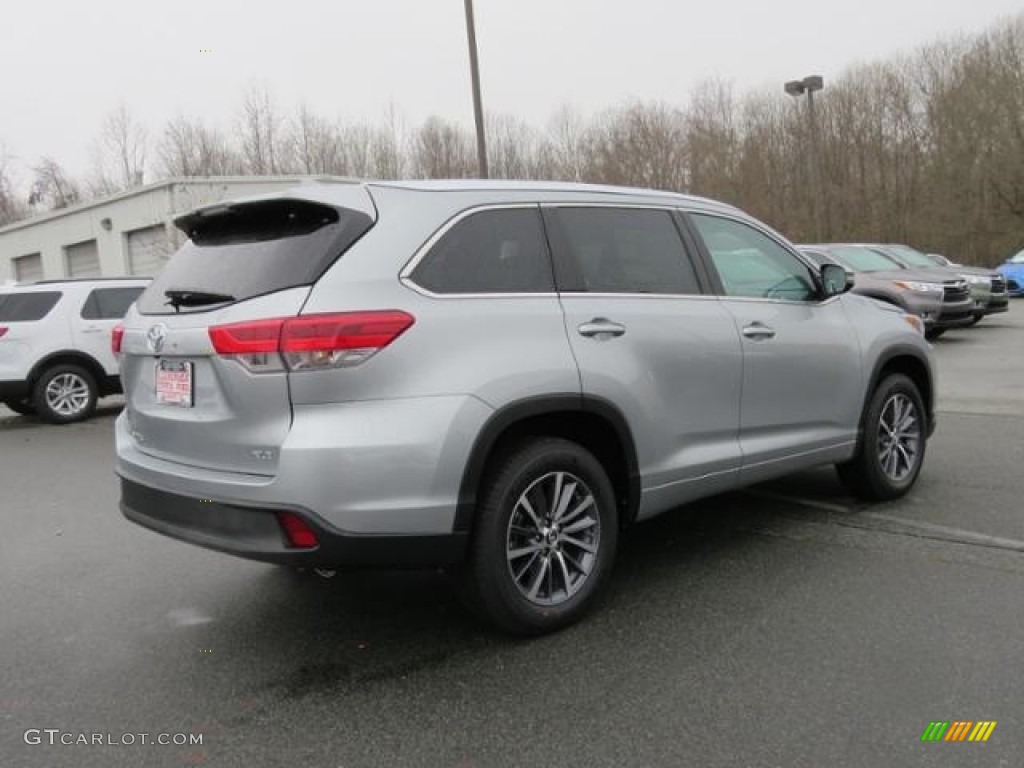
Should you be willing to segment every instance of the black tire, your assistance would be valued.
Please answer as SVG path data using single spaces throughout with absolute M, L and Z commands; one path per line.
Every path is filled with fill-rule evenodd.
M 8 401 L 3 401 L 3 404 L 12 411 L 21 415 L 35 415 L 37 412 L 31 401 L 27 400 L 10 400 Z
M 482 486 L 468 566 L 462 574 L 463 596 L 475 611 L 507 632 L 523 635 L 536 635 L 561 629 L 580 619 L 592 606 L 611 569 L 617 547 L 618 525 L 615 494 L 604 468 L 585 448 L 564 439 L 541 437 L 522 443 L 499 456 L 490 468 Z M 558 525 L 544 525 L 549 513 L 557 513 L 549 501 L 559 487 L 567 497 L 562 514 L 569 522 L 562 531 Z M 536 546 L 539 551 L 514 559 L 508 555 Z M 594 552 L 589 552 L 571 542 L 583 540 Z M 581 531 L 568 531 L 581 525 L 587 526 Z M 541 528 L 529 522 L 531 518 L 541 523 Z M 519 504 L 524 496 L 529 507 Z M 517 581 L 515 570 L 523 571 Z
M 41 374 L 34 387 L 32 402 L 40 418 L 54 424 L 65 424 L 85 420 L 95 411 L 98 395 L 98 390 L 94 377 L 87 369 L 72 364 L 61 364 L 48 369 Z M 65 384 L 74 390 L 74 396 L 62 396 L 55 393 Z
M 984 313 L 975 313 L 972 317 L 971 321 L 967 325 L 966 327 L 974 326 L 984 317 Z
M 947 328 L 932 328 L 926 330 L 924 335 L 927 341 L 932 341 L 942 336 L 946 332 Z
M 928 432 L 927 415 L 922 398 L 915 383 L 907 376 L 893 373 L 881 381 L 869 400 L 862 418 L 860 439 L 855 457 L 850 461 L 836 466 L 838 474 L 845 487 L 855 496 L 870 501 L 881 501 L 899 498 L 908 492 L 915 483 L 923 464 Z M 900 442 L 903 447 L 902 451 L 895 449 L 895 455 L 884 448 L 892 443 L 892 434 L 883 423 L 883 417 L 887 421 L 895 420 L 894 399 L 912 408 L 916 438 L 908 434 L 906 443 Z M 885 457 L 894 457 L 896 472 L 888 471 L 894 467 L 883 464 Z M 913 452 L 909 447 L 911 442 L 916 446 Z M 908 433 L 914 431 L 908 426 Z

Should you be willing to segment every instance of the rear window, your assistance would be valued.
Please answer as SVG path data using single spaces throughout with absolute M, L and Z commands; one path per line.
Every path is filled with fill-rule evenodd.
M 57 291 L 51 292 L 32 292 L 0 294 L 0 322 L 27 322 L 41 320 L 49 313 L 61 298 L 62 293 Z
M 143 315 L 173 314 L 166 292 L 191 292 L 229 297 L 221 302 L 179 307 L 181 313 L 203 311 L 293 287 L 313 284 L 350 247 L 373 226 L 373 220 L 364 213 L 300 200 L 275 200 L 225 206 L 188 215 L 175 222 L 189 239 L 139 298 L 137 308 Z

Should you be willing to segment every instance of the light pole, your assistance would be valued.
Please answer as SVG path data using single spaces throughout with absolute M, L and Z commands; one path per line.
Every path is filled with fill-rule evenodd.
M 823 193 L 821 181 L 816 117 L 813 93 L 823 89 L 823 78 L 819 75 L 812 75 L 799 80 L 788 81 L 784 85 L 784 91 L 795 99 L 806 94 L 808 109 L 808 118 L 810 141 L 810 156 L 811 184 L 812 188 L 810 197 L 812 217 L 815 230 L 815 239 L 821 240 L 824 236 L 819 213 L 818 196 Z
M 488 169 L 483 110 L 481 96 L 478 56 L 473 7 L 473 0 L 465 0 L 465 10 L 470 62 L 472 88 L 476 128 L 478 164 L 478 171 L 481 179 L 488 179 Z

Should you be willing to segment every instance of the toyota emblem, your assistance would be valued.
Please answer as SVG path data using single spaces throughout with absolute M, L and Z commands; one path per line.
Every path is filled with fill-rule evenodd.
M 150 327 L 146 335 L 147 343 L 150 350 L 155 354 L 159 354 L 163 347 L 167 332 L 167 326 L 161 322 Z

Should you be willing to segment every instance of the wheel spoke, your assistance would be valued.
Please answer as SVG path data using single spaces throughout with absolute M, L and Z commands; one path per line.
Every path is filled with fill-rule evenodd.
M 543 548 L 543 545 L 536 543 L 518 549 L 509 551 L 507 555 L 509 561 L 519 559 L 533 553 L 538 552 Z
M 561 534 L 566 535 L 576 533 L 593 527 L 597 525 L 597 519 L 588 516 L 567 527 L 561 529 Z
M 574 546 L 587 552 L 593 554 L 597 551 L 596 547 L 589 543 L 570 536 L 563 536 L 562 540 L 573 545 Z
M 548 509 L 549 513 L 553 517 L 561 497 L 562 488 L 563 486 L 565 473 L 559 472 L 554 474 L 554 486 Z
M 513 574 L 517 584 L 521 584 L 523 577 L 540 557 L 539 552 L 534 554 L 525 565 L 518 572 Z
M 592 495 L 588 495 L 573 511 L 559 518 L 556 518 L 556 522 L 559 522 L 563 527 L 583 512 L 590 508 L 594 504 L 594 499 Z
M 543 527 L 536 512 L 527 497 L 527 494 L 524 493 L 519 501 L 519 506 L 528 516 L 538 532 L 542 531 Z
M 540 558 L 540 567 L 527 595 L 534 600 L 537 596 L 542 583 L 549 570 L 550 564 L 548 558 Z
M 573 591 L 572 589 L 571 578 L 564 558 L 561 552 L 556 552 L 555 557 L 559 565 L 559 569 L 565 585 L 565 593 L 567 597 L 571 595 Z
M 556 508 L 553 512 L 552 517 L 552 522 L 559 522 L 563 517 L 575 493 L 577 486 L 575 482 L 569 482 L 563 489 Z

